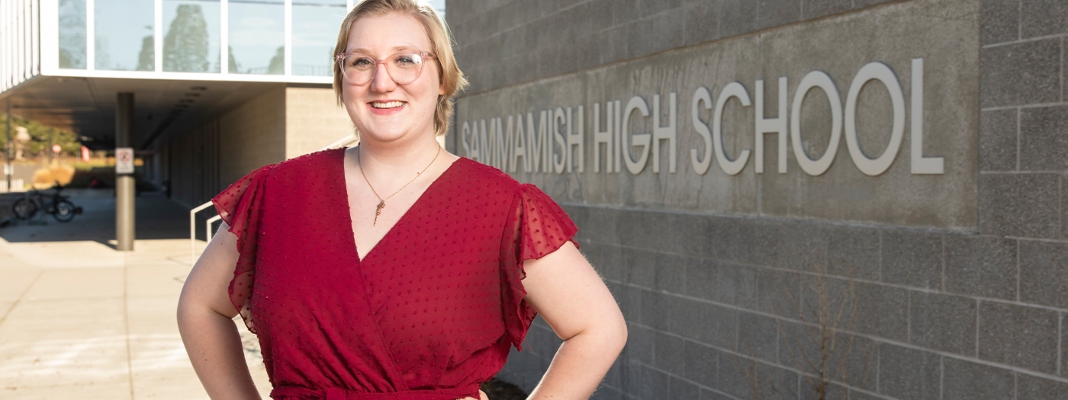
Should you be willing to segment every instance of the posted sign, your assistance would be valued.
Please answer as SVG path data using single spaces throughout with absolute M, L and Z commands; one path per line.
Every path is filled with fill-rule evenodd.
M 134 153 L 133 148 L 116 148 L 115 155 L 116 164 L 115 168 L 116 174 L 130 174 L 134 173 Z

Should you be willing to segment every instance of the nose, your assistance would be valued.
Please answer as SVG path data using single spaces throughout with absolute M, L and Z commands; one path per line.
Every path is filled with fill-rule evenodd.
M 375 72 L 370 83 L 370 90 L 377 92 L 390 92 L 396 88 L 396 83 L 389 74 L 385 63 L 379 63 L 375 64 Z

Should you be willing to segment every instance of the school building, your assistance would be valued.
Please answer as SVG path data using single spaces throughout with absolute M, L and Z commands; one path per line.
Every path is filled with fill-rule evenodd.
M 581 248 L 609 283 L 629 322 L 630 341 L 596 397 L 602 399 L 1068 399 L 1068 57 L 1068 2 L 1057 0 L 635 0 L 493 1 L 453 0 L 447 5 L 461 65 L 474 83 L 458 100 L 455 128 L 449 139 L 454 150 L 535 183 L 561 203 L 578 224 Z M 529 350 L 514 354 L 502 376 L 530 389 L 546 368 L 559 340 L 539 321 L 528 338 Z
M 578 243 L 615 293 L 629 324 L 629 342 L 595 399 L 713 399 L 793 398 L 884 399 L 1068 399 L 1068 2 L 1060 0 L 447 0 L 448 14 L 460 65 L 473 84 L 457 98 L 457 112 L 445 145 L 451 150 L 536 184 L 562 204 L 580 228 Z M 352 133 L 352 125 L 330 91 L 330 57 L 339 22 L 354 0 L 5 0 L 0 3 L 0 106 L 5 112 L 77 132 L 94 150 L 130 146 L 144 161 L 143 178 L 169 187 L 172 198 L 193 209 L 253 168 L 311 152 Z M 522 352 L 514 353 L 500 377 L 530 390 L 545 370 L 560 340 L 538 319 Z

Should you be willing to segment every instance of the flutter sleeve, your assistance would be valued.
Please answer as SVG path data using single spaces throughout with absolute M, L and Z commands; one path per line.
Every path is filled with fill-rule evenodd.
M 501 288 L 502 303 L 506 332 L 510 341 L 517 349 L 522 350 L 521 344 L 536 313 L 525 299 L 527 293 L 522 283 L 526 275 L 523 266 L 525 260 L 539 259 L 557 250 L 566 242 L 570 241 L 577 246 L 573 238 L 577 231 L 576 227 L 559 205 L 535 186 L 528 184 L 521 184 L 513 201 L 511 218 L 505 232 L 502 249 Z
M 236 236 L 239 256 L 234 272 L 234 276 L 229 285 L 228 290 L 230 301 L 243 318 L 250 331 L 255 332 L 254 323 L 251 317 L 250 300 L 255 272 L 255 266 L 260 217 L 263 209 L 264 185 L 273 164 L 256 170 L 237 181 L 212 199 L 219 216 L 229 225 L 229 231 Z

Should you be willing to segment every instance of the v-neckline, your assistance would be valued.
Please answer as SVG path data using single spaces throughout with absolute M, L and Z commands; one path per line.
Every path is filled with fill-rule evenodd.
M 355 232 L 352 216 L 352 208 L 349 202 L 348 179 L 345 168 L 346 153 L 345 148 L 340 149 L 341 157 L 340 167 L 342 187 L 342 198 L 344 214 L 343 218 L 346 222 L 348 234 L 347 237 L 351 244 L 351 248 L 357 261 L 362 264 L 375 253 L 378 248 L 388 239 L 392 236 L 397 227 L 408 220 L 409 216 L 438 185 L 441 180 L 454 169 L 454 166 L 464 160 L 464 157 L 459 157 L 455 160 L 436 178 L 427 187 L 417 198 L 408 209 L 403 212 L 401 216 L 371 248 L 369 248 L 364 256 L 360 257 L 359 249 L 356 243 Z

